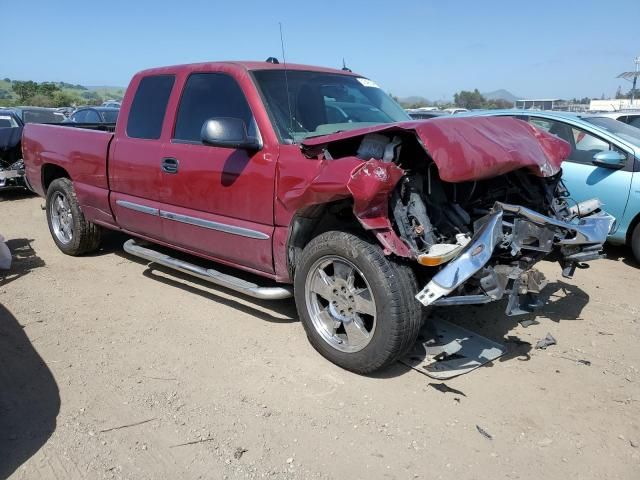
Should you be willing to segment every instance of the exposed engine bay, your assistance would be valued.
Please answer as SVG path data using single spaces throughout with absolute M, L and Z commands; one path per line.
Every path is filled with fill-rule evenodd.
M 528 157 L 518 157 L 513 148 L 520 139 L 509 130 L 503 134 L 512 138 L 489 153 L 480 142 L 459 148 L 461 137 L 435 145 L 428 145 L 426 132 L 390 128 L 386 130 L 354 135 L 344 132 L 336 134 L 336 140 L 323 143 L 319 137 L 315 147 L 307 145 L 307 153 L 315 153 L 330 161 L 355 156 L 365 162 L 353 171 L 347 185 L 354 198 L 354 212 L 362 225 L 376 235 L 387 253 L 411 259 L 433 271 L 430 281 L 416 297 L 424 305 L 450 305 L 486 303 L 508 296 L 507 315 L 526 313 L 538 305 L 537 295 L 546 284 L 545 277 L 532 266 L 545 257 L 559 261 L 565 277 L 572 277 L 576 268 L 586 267 L 584 262 L 602 257 L 602 247 L 615 220 L 602 210 L 598 199 L 576 204 L 562 182 L 560 164 L 569 153 L 562 140 L 545 137 L 546 132 L 536 131 L 523 140 L 524 146 L 538 142 L 546 148 L 541 153 L 530 149 Z M 466 155 L 467 167 L 459 168 L 459 174 L 449 166 L 464 149 L 479 158 L 474 164 Z M 472 123 L 474 135 L 485 126 L 481 123 Z M 457 175 L 462 181 L 443 180 L 443 171 L 450 179 Z M 496 155 L 510 156 L 503 163 Z M 423 122 L 420 126 L 437 122 L 444 123 L 439 120 Z M 486 159 L 485 168 L 475 168 Z

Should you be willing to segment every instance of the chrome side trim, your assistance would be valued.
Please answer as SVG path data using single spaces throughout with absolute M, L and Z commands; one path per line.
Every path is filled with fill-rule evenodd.
M 136 243 L 135 240 L 131 239 L 124 243 L 124 250 L 128 253 L 158 264 L 202 279 L 212 283 L 244 294 L 254 298 L 265 300 L 277 300 L 293 297 L 293 291 L 291 286 L 278 286 L 264 287 L 237 277 L 232 276 L 212 269 L 207 269 L 191 263 L 171 257 Z
M 201 218 L 184 215 L 166 211 L 160 210 L 159 215 L 163 218 L 214 230 L 255 239 L 266 240 L 270 238 L 269 235 L 259 231 L 202 219 Z
M 116 200 L 116 204 L 124 208 L 147 214 L 154 216 L 159 216 L 159 209 L 154 208 L 127 201 L 123 200 Z

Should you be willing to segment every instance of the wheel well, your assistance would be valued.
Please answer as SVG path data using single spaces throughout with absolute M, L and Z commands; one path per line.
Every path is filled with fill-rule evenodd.
M 45 194 L 49 186 L 55 179 L 62 178 L 70 178 L 68 172 L 63 168 L 57 165 L 53 164 L 45 164 L 42 168 L 42 184 Z
M 327 231 L 334 230 L 364 231 L 353 212 L 353 205 L 351 200 L 342 200 L 335 202 L 311 206 L 296 213 L 292 221 L 287 246 L 287 259 L 289 274 L 293 279 L 298 260 L 303 249 L 313 238 Z
M 638 213 L 633 219 L 629 225 L 629 228 L 627 229 L 626 236 L 626 243 L 627 245 L 631 245 L 632 237 L 634 231 L 636 227 L 640 222 L 640 213 Z

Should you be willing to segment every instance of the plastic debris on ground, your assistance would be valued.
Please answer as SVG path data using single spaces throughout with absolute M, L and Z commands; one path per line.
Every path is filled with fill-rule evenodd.
M 413 350 L 401 360 L 402 363 L 421 373 L 435 379 L 446 380 L 469 372 L 504 355 L 508 351 L 504 345 L 493 341 L 474 332 L 439 318 L 434 318 L 426 322 L 421 331 Z
M 550 346 L 554 345 L 558 344 L 557 343 L 554 337 L 549 333 L 547 333 L 547 335 L 542 339 L 537 342 L 535 346 L 536 349 L 545 349 Z

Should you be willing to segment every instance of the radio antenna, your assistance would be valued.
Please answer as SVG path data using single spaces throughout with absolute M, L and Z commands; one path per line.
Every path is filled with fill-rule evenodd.
M 287 66 L 283 37 L 282 24 L 283 23 L 279 22 L 279 27 L 281 44 L 281 48 L 283 61 L 285 81 L 286 94 L 289 113 L 289 117 L 290 127 L 289 132 L 293 139 L 293 119 L 289 86 L 288 81 Z

